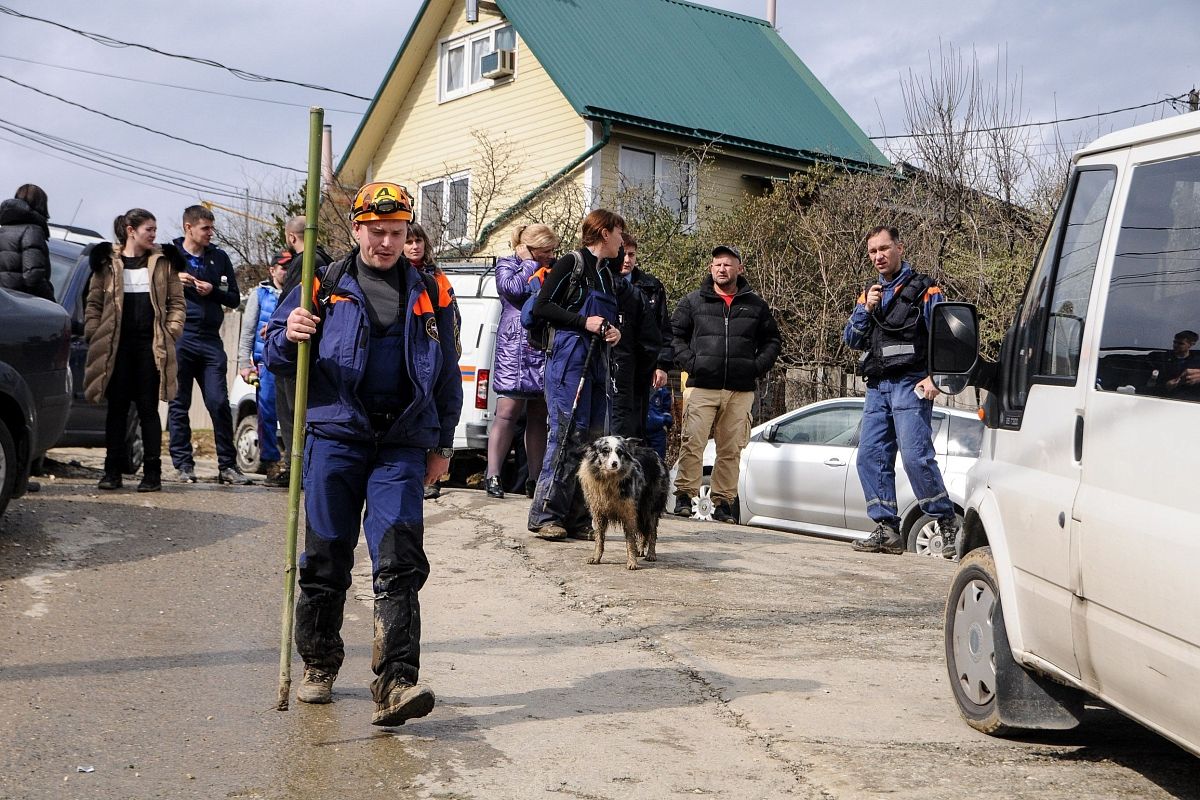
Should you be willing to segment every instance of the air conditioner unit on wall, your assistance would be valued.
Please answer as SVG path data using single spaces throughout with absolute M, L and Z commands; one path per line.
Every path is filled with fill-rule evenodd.
M 498 79 L 513 76 L 515 67 L 515 50 L 501 49 L 482 56 L 481 61 L 481 76 L 486 79 Z

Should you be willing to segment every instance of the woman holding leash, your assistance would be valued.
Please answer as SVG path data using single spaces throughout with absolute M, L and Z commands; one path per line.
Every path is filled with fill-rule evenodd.
M 549 441 L 528 519 L 528 528 L 542 539 L 586 538 L 590 522 L 576 476 L 580 458 L 580 446 L 605 432 L 609 409 L 607 360 L 603 345 L 615 345 L 620 339 L 615 285 L 619 275 L 625 221 L 614 212 L 598 209 L 588 214 L 582 225 L 582 248 L 559 258 L 547 276 L 533 308 L 534 317 L 545 321 L 552 330 L 545 371 L 545 388 L 549 420 Z

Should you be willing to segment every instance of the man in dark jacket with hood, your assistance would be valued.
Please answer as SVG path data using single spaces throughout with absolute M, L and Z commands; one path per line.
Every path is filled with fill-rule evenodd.
M 220 333 L 224 315 L 223 307 L 238 309 L 241 299 L 233 267 L 227 254 L 211 242 L 214 231 L 214 216 L 210 210 L 199 204 L 186 208 L 183 215 L 184 236 L 173 241 L 187 262 L 187 271 L 180 274 L 186 302 L 186 319 L 183 334 L 177 342 L 178 391 L 168 405 L 169 449 L 178 480 L 185 483 L 196 483 L 189 411 L 191 403 L 193 381 L 199 384 L 205 406 L 211 416 L 218 461 L 218 483 L 247 485 L 252 482 L 237 467 L 233 435 L 232 415 L 228 399 L 227 372 L 228 359 Z
M 733 246 L 721 245 L 713 249 L 709 276 L 704 279 L 700 288 L 681 299 L 671 320 L 676 365 L 688 374 L 680 454 L 677 464 L 675 515 L 691 516 L 692 498 L 698 494 L 702 468 L 702 455 L 711 431 L 718 451 L 711 478 L 711 495 L 716 507 L 712 517 L 720 522 L 735 523 L 731 505 L 737 494 L 741 450 L 748 444 L 751 425 L 751 409 L 757 379 L 772 367 L 781 349 L 780 331 L 767 303 L 751 289 L 744 277 L 740 252 Z

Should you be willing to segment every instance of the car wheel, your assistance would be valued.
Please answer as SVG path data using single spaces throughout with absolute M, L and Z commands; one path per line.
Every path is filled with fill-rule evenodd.
M 0 419 L 0 515 L 3 514 L 11 498 L 19 469 L 16 457 L 16 449 L 13 439 L 5 422 Z
M 132 475 L 138 472 L 144 462 L 144 448 L 139 417 L 135 408 L 131 408 L 127 423 L 127 432 L 125 441 L 126 451 L 126 462 L 123 472 L 128 475 Z
M 986 734 L 1003 735 L 1011 730 L 1001 723 L 997 706 L 997 659 L 1011 659 L 997 585 L 995 565 L 989 547 L 983 547 L 972 551 L 963 558 L 950 590 L 945 612 L 945 654 L 950 683 L 960 711 L 968 725 Z M 1013 663 L 999 666 L 1021 669 Z
M 940 557 L 942 549 L 942 538 L 938 525 L 938 520 L 928 515 L 922 515 L 909 527 L 907 535 L 907 549 L 919 555 Z M 963 516 L 956 512 L 960 531 L 964 522 Z
M 261 469 L 258 433 L 258 422 L 256 414 L 249 414 L 240 420 L 236 429 L 234 441 L 238 468 L 244 473 L 259 473 Z

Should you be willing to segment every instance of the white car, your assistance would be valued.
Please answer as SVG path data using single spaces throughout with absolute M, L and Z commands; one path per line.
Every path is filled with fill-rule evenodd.
M 864 496 L 857 470 L 858 436 L 864 404 L 863 398 L 841 398 L 815 403 L 787 413 L 754 428 L 748 446 L 742 451 L 736 513 L 741 524 L 847 540 L 865 538 L 876 525 L 867 515 Z M 936 406 L 933 413 L 933 436 L 937 458 L 948 492 L 960 514 L 965 504 L 966 474 L 978 457 L 984 428 L 976 413 Z M 936 520 L 921 513 L 898 456 L 896 468 L 898 509 L 902 521 L 901 530 L 910 551 L 925 555 L 939 555 L 942 547 Z M 705 485 L 701 491 L 701 505 L 708 491 L 708 476 L 715 461 L 715 444 L 710 440 L 704 454 Z

